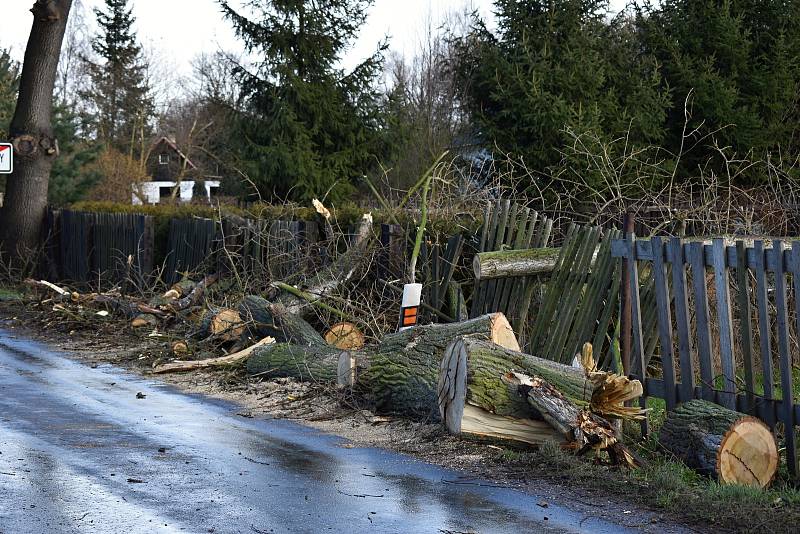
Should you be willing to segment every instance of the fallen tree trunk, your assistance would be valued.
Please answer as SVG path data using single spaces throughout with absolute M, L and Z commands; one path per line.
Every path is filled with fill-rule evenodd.
M 765 488 L 773 479 L 779 464 L 779 456 L 775 440 L 768 427 L 758 419 L 725 408 L 703 400 L 692 400 L 681 405 L 669 413 L 659 433 L 660 444 L 691 468 L 702 474 L 712 477 L 723 483 L 742 484 Z
M 446 347 L 455 338 L 463 336 L 473 336 L 497 346 L 519 351 L 519 345 L 509 323 L 502 313 L 492 313 L 463 322 L 420 326 L 385 336 L 374 351 L 352 353 L 346 361 L 347 355 L 342 355 L 341 368 L 351 367 L 352 372 L 343 376 L 352 380 L 350 385 L 378 411 L 438 419 L 436 388 L 440 363 Z
M 229 366 L 236 365 L 248 359 L 253 352 L 257 349 L 275 342 L 273 338 L 268 337 L 261 340 L 253 345 L 235 353 L 221 357 L 190 361 L 177 361 L 164 364 L 157 366 L 152 370 L 156 374 L 196 370 L 211 367 Z
M 330 383 L 335 384 L 339 382 L 339 360 L 343 350 L 323 343 L 308 346 L 286 343 L 280 343 L 258 349 L 247 359 L 247 369 L 250 374 L 264 376 L 271 378 L 295 378 L 302 381 Z
M 272 303 L 261 297 L 250 295 L 245 297 L 239 307 L 239 316 L 248 323 L 248 328 L 252 335 L 259 338 L 268 336 L 274 338 L 279 342 L 289 342 L 303 346 L 325 345 L 325 340 L 310 324 L 297 314 L 291 312 L 281 303 Z
M 473 261 L 473 269 L 476 280 L 484 280 L 507 277 L 526 276 L 552 272 L 556 265 L 560 252 L 559 248 L 535 248 L 531 249 L 508 250 L 484 252 L 475 255 Z
M 248 361 L 248 371 L 253 374 L 335 382 L 340 386 L 352 386 L 380 411 L 419 416 L 436 416 L 436 384 L 439 365 L 445 347 L 455 337 L 473 335 L 515 349 L 520 348 L 504 314 L 495 313 L 459 323 L 439 324 L 420 326 L 385 336 L 378 345 L 355 351 L 346 351 L 321 343 L 302 346 L 285 344 L 259 349 Z
M 503 380 L 503 376 L 512 369 L 544 377 L 553 383 L 571 399 L 580 403 L 589 403 L 593 387 L 586 379 L 582 370 L 500 347 L 485 341 L 462 337 L 453 340 L 446 348 L 440 365 L 437 395 L 438 406 L 442 421 L 450 434 L 498 438 L 538 445 L 548 439 L 552 439 L 554 434 L 535 421 L 542 422 L 542 417 Z M 497 417 L 523 422 L 513 426 L 505 425 L 498 428 Z

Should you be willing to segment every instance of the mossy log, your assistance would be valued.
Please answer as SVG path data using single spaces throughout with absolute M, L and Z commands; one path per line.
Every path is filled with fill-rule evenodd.
M 587 381 L 582 370 L 501 347 L 486 341 L 465 337 L 453 340 L 446 348 L 440 365 L 437 392 L 437 403 L 443 423 L 451 434 L 500 438 L 532 444 L 538 444 L 559 434 L 551 432 L 543 433 L 540 424 L 526 433 L 524 428 L 517 428 L 513 433 L 503 436 L 491 416 L 505 417 L 526 422 L 543 420 L 542 416 L 521 397 L 503 379 L 505 374 L 513 370 L 542 377 L 555 386 L 568 398 L 575 403 L 584 404 L 591 400 L 592 384 Z
M 273 337 L 277 342 L 288 342 L 302 346 L 310 346 L 325 345 L 325 340 L 313 327 L 298 314 L 292 313 L 281 303 L 272 303 L 261 297 L 253 295 L 247 295 L 239 305 L 239 315 L 246 324 L 253 338 Z
M 342 350 L 326 344 L 308 346 L 304 346 L 288 343 L 279 343 L 259 348 L 254 351 L 247 361 L 247 369 L 250 374 L 276 378 L 289 377 L 310 382 L 335 383 L 339 382 L 339 370 L 338 366 Z
M 660 444 L 691 468 L 720 482 L 765 487 L 771 482 L 778 468 L 779 458 L 776 442 L 768 427 L 757 419 L 703 400 L 692 400 L 679 406 L 668 415 L 659 433 Z
M 473 269 L 476 280 L 482 280 L 508 277 L 525 276 L 549 273 L 555 268 L 560 252 L 559 248 L 536 248 L 532 249 L 507 250 L 484 252 L 475 255 L 473 261 Z
M 420 326 L 385 336 L 374 351 L 362 351 L 343 356 L 339 366 L 343 369 L 352 368 L 352 373 L 341 375 L 351 380 L 350 385 L 378 411 L 438 419 L 436 388 L 440 363 L 446 347 L 455 338 L 463 336 L 473 336 L 501 346 L 519 350 L 518 341 L 503 313 L 493 313 L 462 322 Z

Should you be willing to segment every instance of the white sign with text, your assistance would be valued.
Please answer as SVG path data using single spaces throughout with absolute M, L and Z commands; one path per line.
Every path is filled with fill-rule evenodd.
M 13 171 L 13 146 L 9 143 L 0 143 L 0 174 L 11 174 Z

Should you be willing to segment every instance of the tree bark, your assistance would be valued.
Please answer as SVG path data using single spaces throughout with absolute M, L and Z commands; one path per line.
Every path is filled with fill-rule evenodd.
M 659 443 L 690 467 L 700 473 L 714 478 L 724 483 L 733 483 L 765 487 L 771 482 L 778 468 L 779 458 L 776 442 L 768 427 L 758 419 L 733 411 L 703 400 L 690 400 L 669 413 L 659 433 Z
M 11 141 L 14 145 L 15 164 L 13 173 L 7 179 L 4 206 L 0 211 L 0 248 L 18 262 L 28 261 L 38 245 L 47 204 L 48 183 L 53 163 L 58 154 L 58 144 L 52 130 L 52 100 L 61 48 L 73 0 L 37 0 L 31 9 L 34 19 L 24 58 L 17 104 L 10 128 Z

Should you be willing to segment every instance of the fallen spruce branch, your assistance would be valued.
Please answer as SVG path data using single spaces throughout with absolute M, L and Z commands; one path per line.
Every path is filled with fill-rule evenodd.
M 190 371 L 212 367 L 216 367 L 231 366 L 239 364 L 247 360 L 255 350 L 275 342 L 274 338 L 267 337 L 240 351 L 226 356 L 194 361 L 177 361 L 159 365 L 153 369 L 153 373 L 158 374 L 173 372 L 179 372 Z

